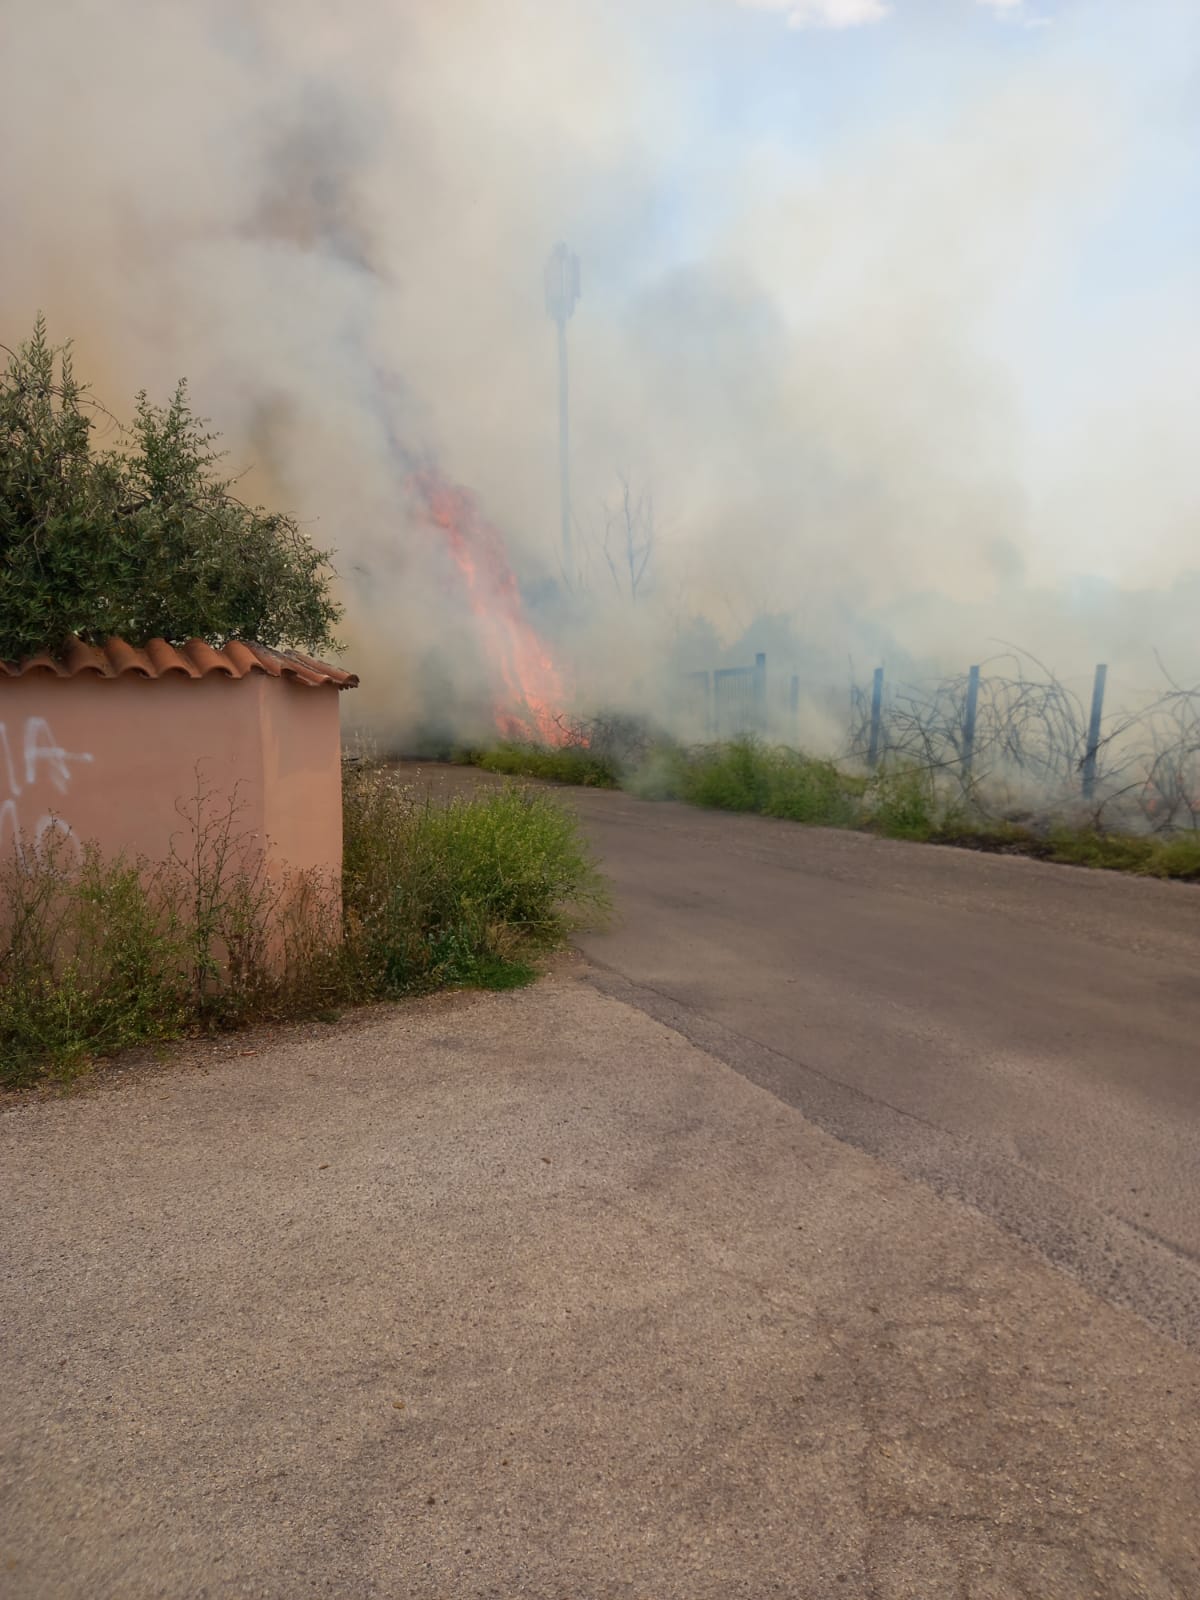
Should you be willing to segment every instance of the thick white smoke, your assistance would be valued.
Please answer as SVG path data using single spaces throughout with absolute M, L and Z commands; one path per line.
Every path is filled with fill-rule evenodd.
M 1049 599 L 1100 523 L 1109 571 L 1124 561 L 1115 517 L 1139 518 L 1148 581 L 1163 586 L 1187 566 L 1197 504 L 1180 417 L 1197 369 L 1196 338 L 1160 309 L 1144 323 L 1155 350 L 1171 337 L 1173 367 L 1159 380 L 1138 337 L 1112 337 L 1101 364 L 1110 387 L 1092 440 L 1064 430 L 1063 413 L 1029 414 L 1029 328 L 1080 265 L 1079 245 L 1123 181 L 1126 133 L 1145 108 L 1090 51 L 1077 6 L 997 73 L 976 46 L 940 118 L 865 104 L 838 141 L 772 138 L 718 104 L 721 52 L 774 51 L 787 20 L 720 0 L 439 1 L 431 6 L 260 0 L 6 0 L 0 76 L 1 337 L 12 344 L 44 309 L 55 337 L 74 336 L 80 366 L 115 410 L 141 385 L 161 394 L 183 373 L 257 494 L 295 510 L 336 553 L 348 600 L 350 657 L 366 683 L 354 709 L 402 735 L 448 707 L 468 722 L 488 700 L 468 615 L 437 535 L 412 515 L 403 492 L 404 452 L 472 488 L 508 538 L 514 564 L 585 700 L 637 700 L 668 673 L 671 648 L 707 618 L 715 650 L 772 613 L 832 665 L 888 645 L 954 664 L 986 652 L 981 631 L 1086 659 L 1138 644 L 1095 637 L 1094 616 Z M 542 303 L 541 263 L 560 236 L 584 259 L 584 297 L 571 328 L 577 566 L 564 599 L 558 547 L 554 337 Z M 969 0 L 907 0 L 878 23 L 927 63 L 913 83 L 928 85 Z M 620 557 L 620 474 L 654 510 L 655 546 L 635 604 Z M 851 40 L 851 27 L 805 36 L 827 51 Z

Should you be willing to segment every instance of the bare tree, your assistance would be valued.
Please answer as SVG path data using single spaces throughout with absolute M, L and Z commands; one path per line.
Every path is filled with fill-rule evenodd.
M 603 507 L 604 520 L 603 551 L 617 594 L 637 603 L 655 547 L 656 527 L 653 494 L 647 490 L 634 490 L 626 473 L 617 476 L 622 491 L 615 503 L 609 502 Z

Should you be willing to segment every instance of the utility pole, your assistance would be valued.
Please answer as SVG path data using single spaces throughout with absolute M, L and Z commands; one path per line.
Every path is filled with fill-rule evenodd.
M 551 253 L 545 269 L 546 309 L 556 324 L 558 340 L 560 491 L 562 557 L 565 582 L 571 585 L 573 562 L 569 469 L 568 375 L 566 328 L 580 295 L 580 259 L 560 241 Z

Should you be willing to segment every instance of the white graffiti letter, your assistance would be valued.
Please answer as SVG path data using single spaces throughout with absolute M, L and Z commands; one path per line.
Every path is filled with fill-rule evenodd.
M 7 774 L 9 793 L 14 796 L 20 796 L 21 790 L 13 764 L 11 748 L 6 724 L 0 722 L 0 747 L 2 747 Z
M 51 780 L 58 793 L 65 793 L 71 780 L 70 762 L 91 762 L 93 758 L 90 753 L 70 753 L 56 743 L 48 722 L 42 717 L 31 717 L 26 721 L 24 744 L 25 777 L 27 785 L 33 786 L 37 780 L 39 761 L 49 765 Z

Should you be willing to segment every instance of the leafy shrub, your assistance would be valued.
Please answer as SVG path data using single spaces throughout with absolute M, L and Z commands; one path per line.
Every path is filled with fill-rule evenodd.
M 753 739 L 738 739 L 725 744 L 701 748 L 691 753 L 680 773 L 680 798 L 692 804 L 736 811 L 762 811 L 771 793 L 768 768 L 762 747 Z
M 40 318 L 31 339 L 10 354 L 0 388 L 0 658 L 13 658 L 58 645 L 72 632 L 97 643 L 114 634 L 139 645 L 158 635 L 176 642 L 198 636 L 218 646 L 233 637 L 312 650 L 334 648 L 333 630 L 341 613 L 332 597 L 327 552 L 316 549 L 289 517 L 244 505 L 234 496 L 232 481 L 219 475 L 215 438 L 193 414 L 183 382 L 164 408 L 138 395 L 134 420 L 117 449 L 93 449 L 94 414 L 100 409 L 74 375 L 69 346 L 51 346 Z
M 353 985 L 360 994 L 397 994 L 439 982 L 500 982 L 523 951 L 559 944 L 579 913 L 602 911 L 604 898 L 592 858 L 583 845 L 575 819 L 546 796 L 511 788 L 470 800 L 459 798 L 444 806 L 417 800 L 384 769 L 367 767 L 346 774 L 344 893 L 348 958 L 353 968 Z
M 829 827 L 853 827 L 861 821 L 864 780 L 841 771 L 830 761 L 807 756 L 800 752 L 785 750 L 777 753 L 773 766 L 771 791 L 766 808 L 766 814 L 801 822 Z

